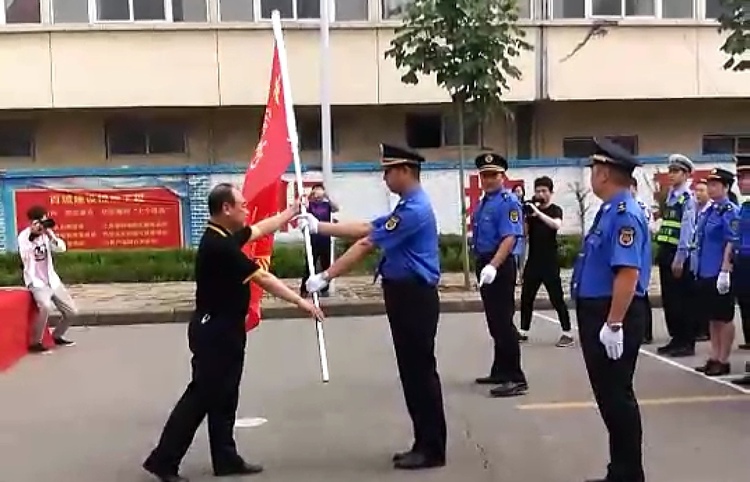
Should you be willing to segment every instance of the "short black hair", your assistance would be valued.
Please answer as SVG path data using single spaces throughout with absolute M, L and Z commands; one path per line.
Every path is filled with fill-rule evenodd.
M 534 180 L 534 188 L 542 187 L 546 187 L 550 192 L 554 192 L 554 185 L 553 181 L 550 177 L 546 176 L 542 176 Z
M 29 221 L 41 220 L 47 213 L 47 209 L 42 206 L 38 205 L 34 205 L 27 210 L 27 217 Z
M 320 188 L 325 190 L 325 187 L 323 183 L 317 183 L 311 186 L 311 190 L 313 190 L 317 188 Z
M 210 217 L 221 213 L 224 204 L 227 203 L 233 207 L 235 203 L 234 189 L 235 191 L 236 187 L 229 183 L 220 183 L 212 189 L 208 197 L 208 208 Z

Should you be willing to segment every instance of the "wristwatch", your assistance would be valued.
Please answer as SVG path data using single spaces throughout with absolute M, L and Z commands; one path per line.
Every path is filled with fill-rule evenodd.
M 607 322 L 608 327 L 613 331 L 615 332 L 619 331 L 622 327 L 623 326 L 622 322 Z

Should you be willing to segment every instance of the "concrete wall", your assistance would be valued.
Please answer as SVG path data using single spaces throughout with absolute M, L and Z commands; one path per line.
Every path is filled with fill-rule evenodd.
M 0 169 L 22 169 L 74 167 L 168 166 L 234 163 L 244 163 L 251 158 L 258 139 L 263 108 L 175 109 L 3 111 L 0 115 L 0 121 L 32 120 L 36 126 L 34 158 L 0 158 Z M 536 104 L 531 130 L 531 157 L 543 158 L 563 156 L 563 139 L 570 137 L 621 135 L 638 135 L 638 155 L 655 155 L 673 152 L 700 154 L 703 135 L 732 134 L 750 135 L 750 99 L 716 100 L 650 101 L 552 102 Z M 430 111 L 451 114 L 450 105 L 433 104 L 396 106 L 333 106 L 334 162 L 343 163 L 377 158 L 379 142 L 406 145 L 405 117 L 409 113 Z M 106 120 L 124 117 L 152 119 L 177 119 L 186 126 L 187 152 L 179 155 L 107 156 L 104 126 Z M 499 114 L 484 128 L 484 145 L 510 157 L 517 156 L 517 126 Z M 298 107 L 296 113 L 300 133 L 316 128 L 319 114 L 316 108 Z M 457 146 L 444 145 L 440 148 L 420 150 L 430 161 L 458 158 Z M 320 152 L 302 150 L 301 155 L 303 162 L 320 165 Z M 467 157 L 479 153 L 478 146 L 467 146 Z
M 0 35 L 0 71 L 13 74 L 0 76 L 0 104 L 5 108 L 48 108 L 61 109 L 153 106 L 157 107 L 234 106 L 262 105 L 266 102 L 273 38 L 268 22 L 229 24 L 205 23 L 122 23 L 6 26 Z M 728 98 L 750 96 L 750 84 L 744 75 L 722 70 L 725 55 L 718 50 L 723 41 L 714 21 L 617 20 L 584 43 L 592 28 L 592 20 L 527 21 L 521 22 L 535 51 L 524 51 L 515 63 L 522 73 L 522 79 L 510 81 L 505 101 L 558 100 Z M 383 57 L 393 37 L 394 22 L 366 21 L 337 24 L 331 28 L 332 103 L 339 105 L 425 104 L 448 101 L 447 94 L 430 78 L 424 78 L 417 86 L 404 86 L 392 59 Z M 284 27 L 295 105 L 315 105 L 319 103 L 319 32 L 315 23 L 289 23 Z M 544 29 L 545 44 L 539 44 L 540 30 Z
M 174 236 L 182 246 L 196 245 L 204 228 L 207 216 L 206 197 L 211 185 L 228 181 L 241 185 L 244 168 L 227 165 L 209 166 L 169 167 L 92 168 L 14 170 L 0 173 L 0 250 L 16 250 L 16 235 L 24 227 L 15 220 L 24 213 L 16 213 L 18 193 L 30 190 L 41 190 L 50 196 L 65 193 L 115 192 L 119 189 L 136 190 L 165 189 L 177 199 L 177 220 L 171 227 L 180 231 Z M 398 199 L 383 186 L 381 173 L 375 163 L 351 163 L 337 166 L 329 193 L 342 207 L 339 219 L 370 219 L 392 209 Z M 576 201 L 576 192 L 587 192 L 589 187 L 588 173 L 581 165 L 581 160 L 546 159 L 511 163 L 510 177 L 514 180 L 521 180 L 530 192 L 534 178 L 543 175 L 552 177 L 556 185 L 555 202 L 562 206 L 565 213 L 563 233 L 578 233 L 581 229 L 581 212 Z M 461 196 L 455 162 L 435 162 L 428 164 L 423 174 L 423 183 L 432 199 L 441 233 L 457 235 L 460 231 L 459 205 Z M 654 173 L 665 171 L 664 157 L 643 159 L 646 165 L 635 173 L 641 184 L 641 197 L 647 202 L 653 202 Z M 470 210 L 480 197 L 477 175 L 472 168 L 467 172 L 465 197 Z M 583 227 L 592 221 L 599 201 L 590 194 L 586 194 Z M 697 159 L 702 170 L 718 165 L 733 168 L 726 158 Z M 286 174 L 286 199 L 280 201 L 280 207 L 293 198 L 293 175 Z M 287 228 L 276 237 L 280 241 L 300 239 L 300 233 Z M 305 170 L 304 179 L 307 184 L 321 180 L 321 172 Z M 80 223 L 102 223 L 79 211 Z M 90 236 L 78 228 L 75 241 Z M 144 232 L 134 237 L 151 235 Z M 49 206 L 61 210 L 61 206 Z

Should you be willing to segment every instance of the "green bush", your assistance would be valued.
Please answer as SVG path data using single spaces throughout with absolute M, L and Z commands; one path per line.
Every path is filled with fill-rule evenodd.
M 55 266 L 60 275 L 67 284 L 92 283 L 188 281 L 193 280 L 194 249 L 176 249 L 174 250 L 82 251 L 73 251 L 55 256 Z M 282 278 L 297 278 L 302 276 L 306 266 L 303 246 L 298 243 L 278 243 L 274 250 L 271 269 L 274 274 Z M 461 237 L 456 235 L 445 235 L 441 237 L 440 247 L 442 268 L 443 272 L 458 272 L 462 271 L 461 250 Z M 0 286 L 18 286 L 22 284 L 20 260 L 16 253 L 0 253 Z M 560 240 L 559 257 L 562 267 L 571 268 L 580 248 L 580 236 L 562 236 Z M 373 274 L 379 258 L 377 253 L 372 253 L 352 274 Z M 339 256 L 352 244 L 339 239 L 336 244 L 336 250 Z

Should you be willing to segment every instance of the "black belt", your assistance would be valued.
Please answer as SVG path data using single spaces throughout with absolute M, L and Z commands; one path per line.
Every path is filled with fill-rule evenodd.
M 391 286 L 400 284 L 405 285 L 417 285 L 427 287 L 435 287 L 436 285 L 430 283 L 424 279 L 418 276 L 414 275 L 410 276 L 401 278 L 382 278 L 383 285 L 391 285 Z

